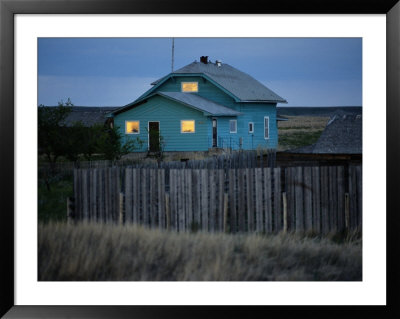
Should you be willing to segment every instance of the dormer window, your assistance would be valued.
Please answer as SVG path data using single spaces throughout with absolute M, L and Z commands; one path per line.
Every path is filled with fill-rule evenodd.
M 198 82 L 181 82 L 181 91 L 184 92 L 198 92 Z

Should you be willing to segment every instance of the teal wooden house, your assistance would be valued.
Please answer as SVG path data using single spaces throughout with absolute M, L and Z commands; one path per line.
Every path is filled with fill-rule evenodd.
M 153 87 L 133 102 L 110 113 L 116 127 L 120 128 L 125 140 L 138 137 L 144 142 L 141 151 L 158 151 L 161 145 L 164 151 L 206 151 L 212 148 L 229 148 L 233 150 L 243 149 L 247 150 L 259 148 L 270 149 L 275 149 L 278 144 L 276 103 L 287 103 L 286 100 L 276 94 L 252 77 L 220 61 L 212 62 L 206 57 L 201 57 L 199 62 L 194 62 L 163 77 L 152 83 Z

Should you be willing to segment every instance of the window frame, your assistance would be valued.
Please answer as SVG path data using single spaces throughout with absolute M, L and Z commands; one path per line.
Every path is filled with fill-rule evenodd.
M 180 121 L 180 130 L 181 134 L 192 134 L 196 132 L 196 127 L 195 120 L 193 119 L 183 119 L 181 120 Z M 182 122 L 184 121 L 193 121 L 193 125 L 194 131 L 192 132 L 183 132 L 182 129 Z
M 229 120 L 229 131 L 232 135 L 233 134 L 237 133 L 237 119 L 231 119 L 233 120 Z M 231 131 L 231 122 L 235 122 L 235 131 Z
M 140 120 L 125 120 L 125 134 L 130 135 L 135 135 L 140 134 Z M 138 131 L 137 133 L 133 132 L 127 132 L 127 123 L 130 122 L 138 122 Z
M 191 81 L 193 82 L 181 82 L 181 92 L 184 93 L 195 93 L 199 92 L 199 82 Z M 197 87 L 197 90 L 195 91 L 184 91 L 183 88 L 183 84 L 190 84 L 188 83 L 194 84 L 192 83 L 196 83 Z
M 254 122 L 248 122 L 249 127 L 248 132 L 249 133 L 254 133 Z M 252 130 L 250 130 L 250 124 L 252 126 Z
M 270 131 L 270 121 L 269 116 L 264 116 L 264 139 L 269 139 L 270 137 L 270 133 L 269 135 Z M 265 131 L 266 127 L 266 123 L 265 120 L 268 119 L 268 136 L 265 135 L 266 129 Z

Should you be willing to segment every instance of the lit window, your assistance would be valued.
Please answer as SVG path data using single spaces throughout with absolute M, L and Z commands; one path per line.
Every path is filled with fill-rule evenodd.
M 181 91 L 184 92 L 198 92 L 198 82 L 182 82 L 181 85 Z
M 181 120 L 181 133 L 194 133 L 195 131 L 195 121 L 193 120 Z
M 229 123 L 230 133 L 237 133 L 237 120 L 230 120 Z
M 125 123 L 126 129 L 126 131 L 125 129 L 126 134 L 139 134 L 140 132 L 140 128 L 139 123 L 141 122 L 137 121 L 126 121 Z
M 254 133 L 254 123 L 253 122 L 249 122 L 249 133 Z
M 269 139 L 269 117 L 264 117 L 264 137 L 265 139 Z

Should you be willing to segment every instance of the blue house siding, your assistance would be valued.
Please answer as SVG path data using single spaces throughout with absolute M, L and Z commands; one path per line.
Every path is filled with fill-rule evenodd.
M 164 144 L 164 151 L 203 151 L 208 150 L 207 128 L 209 119 L 203 115 L 203 113 L 178 103 L 159 96 L 154 96 L 145 103 L 137 106 L 124 112 L 115 115 L 114 120 L 114 126 L 119 127 L 124 137 L 124 143 L 127 139 L 139 137 L 144 142 L 142 149 L 136 150 L 142 152 L 148 150 L 148 121 L 160 121 L 160 134 L 162 135 Z M 125 134 L 125 121 L 140 121 L 140 134 Z M 181 133 L 181 120 L 195 120 L 195 133 Z
M 240 149 L 248 150 L 260 148 L 268 149 L 277 147 L 278 139 L 276 121 L 276 109 L 275 104 L 263 104 L 259 103 L 249 104 L 244 104 L 240 103 L 239 108 L 243 115 L 237 117 L 212 117 L 217 119 L 218 147 L 227 148 L 231 148 L 235 150 Z M 269 117 L 269 139 L 264 139 L 264 118 L 265 116 Z M 236 119 L 237 121 L 237 133 L 230 133 L 229 121 Z M 210 118 L 209 124 L 208 135 L 209 142 L 212 140 L 212 122 Z M 248 126 L 249 122 L 252 122 L 254 126 L 254 132 L 249 134 Z M 211 141 L 209 145 L 211 146 Z

